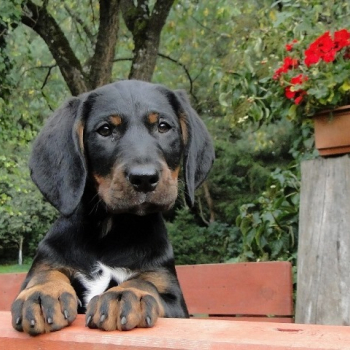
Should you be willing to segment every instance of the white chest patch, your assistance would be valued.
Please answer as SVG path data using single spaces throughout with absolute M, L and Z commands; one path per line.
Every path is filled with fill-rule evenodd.
M 112 268 L 98 261 L 95 267 L 90 276 L 88 276 L 82 273 L 77 273 L 76 277 L 82 284 L 86 290 L 83 296 L 84 300 L 83 304 L 86 306 L 93 297 L 97 295 L 102 294 L 108 287 L 111 281 L 115 281 L 118 285 L 129 279 L 137 273 L 125 268 Z

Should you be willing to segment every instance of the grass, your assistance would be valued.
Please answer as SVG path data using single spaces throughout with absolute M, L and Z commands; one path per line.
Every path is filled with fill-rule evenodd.
M 31 265 L 30 262 L 29 264 L 17 265 L 19 264 L 7 265 L 0 265 L 0 273 L 12 273 L 23 272 L 27 272 L 29 269 Z

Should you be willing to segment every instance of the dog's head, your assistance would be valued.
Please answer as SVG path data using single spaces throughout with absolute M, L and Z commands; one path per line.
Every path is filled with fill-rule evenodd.
M 100 88 L 71 99 L 58 109 L 48 121 L 34 144 L 30 165 L 32 178 L 43 194 L 63 215 L 68 216 L 74 212 L 81 200 L 87 184 L 91 182 L 110 213 L 128 212 L 143 215 L 151 212 L 167 210 L 173 205 L 177 196 L 178 177 L 181 160 L 183 158 L 186 202 L 191 206 L 194 201 L 194 191 L 203 181 L 207 175 L 214 159 L 214 150 L 208 133 L 203 123 L 190 105 L 185 93 L 181 91 L 171 91 L 163 86 L 139 81 L 120 81 Z

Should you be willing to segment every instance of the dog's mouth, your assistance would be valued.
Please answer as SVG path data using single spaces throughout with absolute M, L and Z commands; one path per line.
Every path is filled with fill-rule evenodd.
M 106 203 L 107 207 L 107 210 L 113 214 L 117 214 L 126 213 L 142 216 L 153 213 L 158 212 L 162 212 L 170 210 L 173 206 L 176 200 L 170 199 L 166 201 L 159 202 L 155 202 L 148 199 L 146 194 L 140 194 L 140 195 L 137 201 L 133 200 L 129 201 L 128 200 L 118 201 L 111 201 L 111 203 Z
M 151 203 L 149 203 L 145 202 L 137 206 L 129 208 L 126 212 L 132 214 L 134 214 L 140 216 L 145 216 L 145 215 L 157 212 L 162 212 L 170 210 L 174 203 L 172 203 L 168 205 L 162 205 Z

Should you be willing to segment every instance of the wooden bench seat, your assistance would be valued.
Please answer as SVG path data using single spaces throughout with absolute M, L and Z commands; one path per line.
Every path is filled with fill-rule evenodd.
M 85 327 L 84 315 L 79 315 L 72 325 L 58 332 L 32 337 L 26 334 L 15 331 L 11 325 L 11 317 L 10 312 L 0 311 L 0 350 L 15 350 L 120 350 L 159 350 L 163 349 L 194 350 L 305 350 L 345 350 L 350 349 L 350 328 L 342 326 L 306 325 L 263 322 L 234 322 L 225 320 L 197 319 L 159 319 L 155 327 L 148 329 L 136 329 L 126 332 L 115 331 L 107 332 Z

